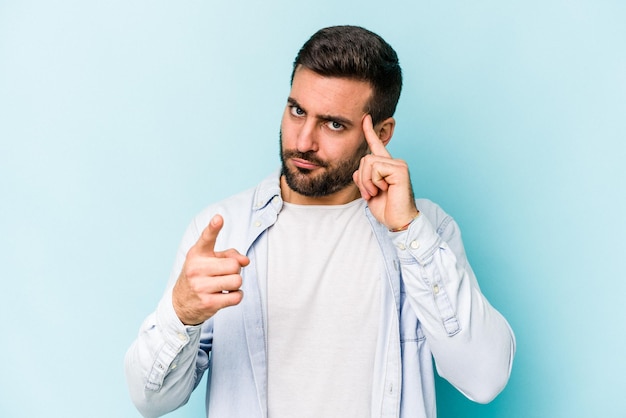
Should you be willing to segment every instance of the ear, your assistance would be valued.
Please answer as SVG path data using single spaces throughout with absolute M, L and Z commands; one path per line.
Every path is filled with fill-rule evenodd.
M 392 117 L 390 117 L 378 123 L 374 128 L 377 135 L 386 147 L 393 135 L 395 127 L 395 119 Z

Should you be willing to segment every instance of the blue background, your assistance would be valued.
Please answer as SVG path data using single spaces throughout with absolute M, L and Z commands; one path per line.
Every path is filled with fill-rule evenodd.
M 369 1 L 339 3 L 335 0 L 252 2 L 170 1 L 0 0 L 0 263 L 3 272 L 0 311 L 0 417 L 139 417 L 128 397 L 123 372 L 123 356 L 144 317 L 153 310 L 165 286 L 180 236 L 192 216 L 208 204 L 254 184 L 278 165 L 277 136 L 293 58 L 303 42 L 320 27 L 336 24 L 359 24 L 378 32 L 396 48 L 404 68 L 405 86 L 396 117 L 399 125 L 389 150 L 410 163 L 416 194 L 436 201 L 457 219 L 463 230 L 468 253 L 485 294 L 508 319 L 517 334 L 518 351 L 510 384 L 494 402 L 486 406 L 470 403 L 443 381 L 438 382 L 440 417 L 626 417 L 625 275 L 625 223 L 626 7 L 622 1 Z M 203 390 L 199 390 L 173 417 L 203 417 Z

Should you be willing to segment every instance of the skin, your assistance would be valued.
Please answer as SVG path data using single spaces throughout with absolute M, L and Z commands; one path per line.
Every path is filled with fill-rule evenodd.
M 352 182 L 324 196 L 310 196 L 299 192 L 290 187 L 283 175 L 281 179 L 281 193 L 284 201 L 303 205 L 331 205 L 344 204 L 361 197 L 366 201 L 374 217 L 390 230 L 405 226 L 419 215 L 414 200 L 407 163 L 392 157 L 386 148 L 393 134 L 396 121 L 390 117 L 374 125 L 367 109 L 373 91 L 369 83 L 352 79 L 321 76 L 301 66 L 295 73 L 291 90 L 281 123 L 281 138 L 284 168 L 294 173 L 294 181 L 306 184 L 339 167 L 340 163 L 353 164 Z M 173 306 L 180 320 L 187 325 L 200 324 L 225 307 L 236 305 L 242 300 L 241 282 L 241 268 L 249 264 L 249 259 L 234 249 L 215 251 L 215 243 L 224 221 L 220 215 L 216 215 L 202 233 L 196 244 L 189 250 L 182 270 L 173 290 Z
M 288 100 L 281 123 L 281 137 L 284 171 L 290 172 L 300 184 L 319 179 L 336 170 L 341 163 L 352 166 L 350 172 L 346 173 L 347 186 L 324 196 L 307 196 L 290 187 L 284 176 L 281 180 L 282 197 L 287 202 L 306 205 L 335 205 L 350 202 L 359 196 L 358 190 L 351 180 L 352 173 L 358 168 L 360 158 L 367 154 L 368 150 L 363 134 L 362 123 L 372 92 L 369 83 L 352 79 L 323 77 L 308 69 L 301 67 L 296 70 Z M 386 137 L 390 138 L 394 125 L 393 118 L 384 123 Z M 298 158 L 284 158 L 295 153 L 311 154 L 312 159 Z

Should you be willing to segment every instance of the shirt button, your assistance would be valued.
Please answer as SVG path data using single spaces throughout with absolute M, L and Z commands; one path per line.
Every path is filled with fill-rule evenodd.
M 261 226 L 261 222 L 257 220 L 257 221 L 254 222 L 254 226 L 256 227 L 260 227 Z
M 439 287 L 436 283 L 433 287 L 433 292 L 436 294 L 440 293 L 439 292 Z
M 397 248 L 401 250 L 405 250 L 406 248 L 404 244 L 403 243 L 399 243 L 397 246 Z
M 179 340 L 184 341 L 187 339 L 186 335 L 182 333 L 178 333 L 177 336 Z
M 414 240 L 414 241 L 411 242 L 410 245 L 412 249 L 418 249 L 420 245 L 419 242 Z

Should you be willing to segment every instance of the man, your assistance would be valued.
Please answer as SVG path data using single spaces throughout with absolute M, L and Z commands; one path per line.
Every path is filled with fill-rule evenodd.
M 282 120 L 280 137 L 282 170 L 261 182 L 257 187 L 209 207 L 194 219 L 183 239 L 167 292 L 152 315 L 147 318 L 126 357 L 127 377 L 133 402 L 145 417 L 157 417 L 183 405 L 208 369 L 207 410 L 208 417 L 436 417 L 432 357 L 439 373 L 473 401 L 488 402 L 502 390 L 508 379 L 515 349 L 513 334 L 504 318 L 485 300 L 467 261 L 456 222 L 430 201 L 414 198 L 407 163 L 392 157 L 385 148 L 396 126 L 393 117 L 401 88 L 401 71 L 395 51 L 381 37 L 360 27 L 345 26 L 320 29 L 300 50 L 294 64 L 290 93 Z

